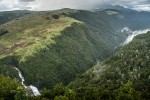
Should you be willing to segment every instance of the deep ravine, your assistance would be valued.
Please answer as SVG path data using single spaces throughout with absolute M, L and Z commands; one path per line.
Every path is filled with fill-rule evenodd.
M 135 36 L 146 33 L 146 32 L 150 31 L 150 28 L 142 30 L 137 30 L 133 31 L 127 27 L 124 27 L 121 31 L 121 32 L 125 32 L 130 33 L 130 34 L 125 41 L 126 42 L 121 43 L 122 46 L 127 44 L 133 40 Z M 18 74 L 21 80 L 22 85 L 27 89 L 28 88 L 30 88 L 32 90 L 33 96 L 36 96 L 41 95 L 37 88 L 38 87 L 36 87 L 32 85 L 27 86 L 24 84 L 25 80 L 20 70 L 16 67 L 13 68 L 18 71 Z
M 38 88 L 32 85 L 27 86 L 24 84 L 25 80 L 21 72 L 18 68 L 14 67 L 14 69 L 18 71 L 18 74 L 21 80 L 22 85 L 27 89 L 28 88 L 30 88 L 32 90 L 33 96 L 36 96 L 41 95 L 39 91 L 38 92 Z

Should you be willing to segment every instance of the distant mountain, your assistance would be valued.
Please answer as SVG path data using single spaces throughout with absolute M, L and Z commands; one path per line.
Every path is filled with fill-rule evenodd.
M 80 96 L 88 98 L 97 98 L 101 100 L 102 99 L 108 99 L 119 100 L 124 98 L 125 100 L 127 99 L 131 100 L 132 99 L 148 100 L 150 96 L 150 61 L 149 63 L 150 57 L 150 32 L 146 33 L 148 34 L 143 34 L 138 36 L 134 38 L 132 42 L 128 44 L 123 47 L 116 53 L 111 57 L 107 59 L 102 62 L 97 63 L 94 67 L 90 69 L 70 83 L 69 87 L 75 90 L 78 94 Z M 90 95 L 87 94 L 90 93 Z
M 120 5 L 96 5 L 96 7 L 92 9 L 98 9 L 96 10 L 100 9 L 103 10 L 110 9 L 114 9 L 124 11 L 136 11 L 129 8 L 124 7 Z
M 32 84 L 40 88 L 47 87 L 51 87 L 57 83 L 62 82 L 66 85 L 78 75 L 82 73 L 93 66 L 97 61 L 101 61 L 114 53 L 117 46 L 124 42 L 130 33 L 122 31 L 123 27 L 128 27 L 133 30 L 146 28 L 150 26 L 150 14 L 145 12 L 140 12 L 134 11 L 134 13 L 128 12 L 123 10 L 109 9 L 101 11 L 93 11 L 95 12 L 81 10 L 61 9 L 62 10 L 50 11 L 36 12 L 36 13 L 28 11 L 26 12 L 17 11 L 18 16 L 12 12 L 3 12 L 2 14 L 6 20 L 0 19 L 1 23 L 0 28 L 0 74 L 8 75 L 14 78 L 15 77 L 19 79 L 17 71 L 12 67 L 14 66 L 18 68 L 22 73 L 25 79 L 25 84 L 29 85 Z M 12 18 L 7 18 L 9 13 L 10 15 L 8 16 Z
M 127 12 L 131 11 L 135 11 L 134 10 L 127 8 L 124 7 L 119 5 L 113 5 L 115 6 L 111 6 L 106 9 L 114 9 L 124 11 L 129 11 Z
M 15 10 L 17 11 L 12 11 L 0 12 L 0 25 L 15 19 L 17 19 L 26 15 L 33 13 L 33 12 L 25 10 L 21 10 L 23 11 Z

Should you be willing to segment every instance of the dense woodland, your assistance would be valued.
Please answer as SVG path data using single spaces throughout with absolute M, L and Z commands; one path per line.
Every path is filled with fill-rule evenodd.
M 88 70 L 88 71 L 81 75 L 76 78 L 76 80 L 70 83 L 69 86 L 71 88 L 77 92 L 79 96 L 93 99 L 99 98 L 100 99 L 114 99 L 123 100 L 121 99 L 128 100 L 137 100 L 146 99 L 150 98 L 150 84 L 149 86 L 150 80 L 150 73 L 149 69 L 150 65 L 149 59 L 150 53 L 150 32 L 146 33 L 148 34 L 143 34 L 138 36 L 130 43 L 122 47 L 116 54 L 100 63 L 99 63 L 92 68 Z M 94 95 L 98 94 L 97 95 L 97 96 Z
M 60 84 L 56 84 L 52 89 L 43 89 L 41 94 L 40 96 L 32 97 L 26 95 L 26 91 L 24 87 L 16 80 L 12 80 L 11 78 L 1 75 L 0 76 L 0 80 L 3 82 L 0 82 L 0 100 L 95 100 L 100 99 L 104 100 L 109 99 L 118 100 L 122 100 L 122 98 L 124 98 L 124 100 L 130 99 L 129 100 L 139 99 L 139 100 L 141 99 L 141 95 L 140 92 L 135 90 L 132 83 L 129 81 L 125 84 L 123 85 L 112 94 L 112 92 L 110 95 L 110 91 L 104 91 L 102 92 L 94 90 L 94 91 L 92 90 L 84 92 L 84 96 L 80 94 L 80 95 L 74 91 L 66 87 L 61 83 Z

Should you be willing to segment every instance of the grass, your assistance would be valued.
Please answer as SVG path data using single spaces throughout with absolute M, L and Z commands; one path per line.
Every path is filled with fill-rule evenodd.
M 54 19 L 52 13 L 42 13 L 40 14 L 28 15 L 28 16 L 21 18 L 17 20 L 12 21 L 0 26 L 0 29 L 5 29 L 9 31 L 10 32 L 5 35 L 0 37 L 0 46 L 2 47 L 0 50 L 0 58 L 7 57 L 5 56 L 11 55 L 15 55 L 20 57 L 20 61 L 25 61 L 28 56 L 31 56 L 38 52 L 41 49 L 46 48 L 46 46 L 51 44 L 55 44 L 54 38 L 55 38 L 61 35 L 61 31 L 62 31 L 66 28 L 71 26 L 71 24 L 75 22 L 80 23 L 82 23 L 72 18 L 70 18 L 60 14 L 58 14 L 59 19 Z
M 111 11 L 106 11 L 108 15 L 115 15 L 119 13 L 114 11 L 109 10 Z

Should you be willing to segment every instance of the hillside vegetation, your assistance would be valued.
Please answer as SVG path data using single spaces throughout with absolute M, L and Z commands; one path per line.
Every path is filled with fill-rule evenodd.
M 25 90 L 23 86 L 22 86 L 20 82 L 19 84 L 19 81 L 15 79 L 11 79 L 11 78 L 7 76 L 8 77 L 1 75 L 0 76 L 0 100 L 23 100 L 23 99 L 25 96 Z
M 149 60 L 150 54 L 150 32 L 146 33 L 148 34 L 143 34 L 138 36 L 130 43 L 121 48 L 120 50 L 111 57 L 107 59 L 102 62 L 98 63 L 92 68 L 87 71 L 83 74 L 81 75 L 68 85 L 77 92 L 79 97 L 86 98 L 86 99 L 91 98 L 91 100 L 99 99 L 102 100 L 108 99 L 121 100 L 119 99 L 128 100 L 144 100 L 150 98 L 150 83 L 150 69 L 149 71 L 150 64 Z
M 140 28 L 146 28 L 149 24 L 142 23 L 140 16 L 134 20 L 127 16 L 126 17 L 127 13 L 121 13 L 125 11 L 111 9 L 102 11 L 95 11 L 95 12 L 79 10 L 63 9 L 61 10 L 54 11 L 32 12 L 29 14 L 25 13 L 23 17 L 20 11 L 21 16 L 19 18 L 15 16 L 9 20 L 5 20 L 0 26 L 0 74 L 8 75 L 13 78 L 18 78 L 17 71 L 13 67 L 17 67 L 22 73 L 25 78 L 25 84 L 29 85 L 32 84 L 40 89 L 44 87 L 51 87 L 57 83 L 62 82 L 66 85 L 77 76 L 93 66 L 97 61 L 101 61 L 115 52 L 115 48 L 123 42 L 130 33 L 120 31 L 130 22 L 131 26 L 135 29 Z M 147 17 L 145 21 L 150 21 Z M 140 13 L 135 11 L 134 11 L 134 13 Z M 144 14 L 141 16 L 145 16 L 145 12 Z M 136 21 L 139 24 L 135 24 Z M 143 26 L 139 26 L 140 23 Z M 6 14 L 6 18 L 8 17 Z M 149 15 L 146 16 L 149 17 Z
M 96 33 L 89 29 L 89 28 L 85 23 L 70 17 L 68 15 L 76 13 L 79 11 L 71 10 L 64 10 L 60 11 L 48 12 L 40 12 L 25 16 L 17 20 L 13 20 L 4 24 L 0 26 L 0 29 L 2 34 L 0 37 L 0 56 L 1 60 L 0 61 L 1 73 L 8 75 L 12 77 L 18 77 L 16 71 L 11 67 L 15 66 L 19 68 L 23 74 L 25 78 L 25 84 L 34 84 L 39 87 L 50 87 L 59 82 L 62 82 L 66 84 L 70 82 L 77 74 L 82 72 L 89 68 L 94 64 L 96 60 L 103 59 L 114 51 L 114 46 L 109 47 L 108 42 L 104 41 L 99 33 Z
M 26 16 L 20 19 L 11 21 L 0 26 L 0 29 L 3 30 L 7 30 L 7 32 L 3 35 L 0 38 L 0 47 L 1 45 L 0 52 L 1 50 L 0 54 L 1 62 L 1 68 L 9 66 L 7 65 L 13 66 L 17 66 L 17 67 L 28 60 L 32 58 L 34 58 L 34 56 L 39 54 L 40 51 L 44 49 L 45 51 L 48 50 L 50 45 L 55 45 L 56 43 L 54 39 L 55 38 L 61 35 L 61 31 L 62 31 L 66 28 L 71 26 L 74 23 L 80 24 L 80 22 L 78 21 L 62 15 L 57 15 L 49 13 L 40 13 L 38 14 Z M 42 66 L 41 65 L 39 62 L 40 60 L 41 62 L 42 58 L 38 61 L 38 65 Z M 8 71 L 7 69 L 6 73 L 10 73 Z M 31 67 L 35 70 L 34 66 Z M 4 69 L 2 72 L 4 73 Z M 35 73 L 37 73 L 36 70 L 35 71 Z M 49 60 L 51 59 L 46 59 Z M 26 69 L 29 70 L 31 69 Z
M 5 34 L 0 37 L 1 51 L 1 55 L 0 56 L 3 57 L 13 54 L 19 55 L 21 56 L 20 61 L 24 61 L 27 56 L 30 56 L 38 50 L 46 47 L 46 45 L 53 44 L 56 42 L 52 39 L 62 34 L 59 33 L 67 27 L 71 26 L 72 22 L 78 22 L 74 20 L 73 19 L 57 15 L 50 16 L 49 13 L 45 13 L 47 14 L 42 14 L 30 15 L 20 19 L 21 20 L 17 20 L 9 22 L 0 26 L 0 29 L 3 30 L 7 30 L 7 32 L 5 32 Z M 56 17 L 56 20 L 54 16 L 58 16 L 58 20 Z

